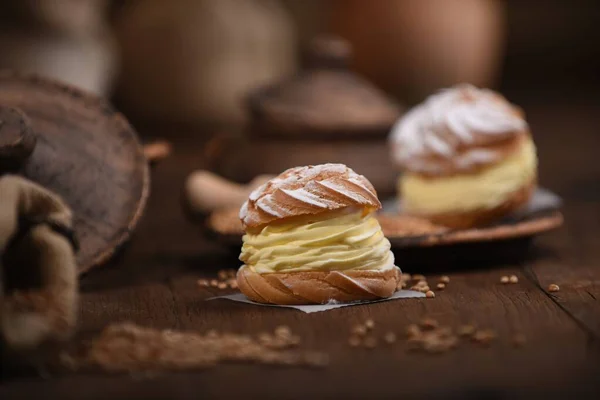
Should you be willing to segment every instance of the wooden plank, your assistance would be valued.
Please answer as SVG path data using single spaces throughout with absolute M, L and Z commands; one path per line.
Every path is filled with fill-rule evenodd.
M 171 398 L 196 398 L 200 394 L 210 398 L 255 397 L 274 398 L 341 397 L 370 396 L 374 397 L 455 395 L 464 396 L 480 393 L 519 394 L 555 394 L 566 388 L 573 389 L 588 382 L 588 374 L 595 370 L 586 368 L 591 361 L 586 334 L 514 266 L 494 270 L 476 270 L 452 274 L 449 286 L 434 299 L 415 299 L 351 307 L 318 314 L 304 314 L 295 310 L 251 306 L 223 300 L 206 302 L 205 298 L 221 293 L 213 289 L 200 289 L 195 282 L 199 276 L 210 276 L 201 272 L 179 276 L 170 281 L 175 311 L 181 328 L 203 331 L 213 329 L 258 333 L 285 323 L 303 338 L 302 348 L 324 350 L 331 355 L 331 366 L 321 370 L 306 370 L 252 366 L 222 365 L 208 371 L 178 374 L 166 373 L 142 382 L 127 376 L 69 375 L 48 381 L 16 382 L 0 389 L 3 398 L 17 393 L 26 397 L 41 392 L 66 398 L 96 397 L 127 398 L 158 397 L 167 395 Z M 401 333 L 405 326 L 426 316 L 434 318 L 444 324 L 454 325 L 474 321 L 482 327 L 494 329 L 498 334 L 498 340 L 486 349 L 465 342 L 455 351 L 440 355 L 406 353 L 403 339 L 393 347 L 381 344 L 374 350 L 352 349 L 347 345 L 348 331 L 355 324 L 372 317 L 376 324 L 375 331 L 379 336 L 390 330 Z M 133 286 L 134 298 L 121 294 L 110 299 L 115 290 L 103 291 L 102 298 L 96 298 L 113 310 L 123 308 L 122 312 L 145 324 L 159 326 L 168 319 L 160 309 L 148 315 L 142 315 L 154 305 L 156 293 L 166 293 L 166 284 L 159 284 L 160 289 L 146 290 Z M 96 308 L 84 307 L 84 330 L 93 329 L 120 314 L 114 311 L 98 315 Z M 516 285 L 499 284 L 499 276 L 515 273 L 522 279 Z M 511 341 L 513 333 L 522 333 L 529 339 L 523 348 L 514 348 Z M 142 306 L 128 312 L 137 300 Z
M 552 252 L 546 257 L 526 264 L 526 270 L 533 281 L 539 284 L 540 288 L 547 292 L 548 297 L 562 308 L 590 334 L 596 340 L 600 340 L 600 247 L 597 236 L 600 229 L 600 207 L 598 203 L 577 202 L 568 204 L 565 211 L 566 223 L 564 228 L 540 240 L 540 246 Z M 550 284 L 557 284 L 560 288 L 559 292 L 551 293 L 547 291 Z
M 217 387 L 234 396 L 243 394 L 257 396 L 286 393 L 285 388 L 294 387 L 294 397 L 312 396 L 318 393 L 324 396 L 351 396 L 365 391 L 365 382 L 370 382 L 369 391 L 372 396 L 390 396 L 400 393 L 422 396 L 435 394 L 439 390 L 465 394 L 472 390 L 497 390 L 514 392 L 530 385 L 539 390 L 557 390 L 570 379 L 583 384 L 581 370 L 591 361 L 585 333 L 515 267 L 505 267 L 494 270 L 477 270 L 452 274 L 449 286 L 434 299 L 403 300 L 348 308 L 314 314 L 304 314 L 295 310 L 252 306 L 223 300 L 206 302 L 201 300 L 222 293 L 216 289 L 199 288 L 195 282 L 196 276 L 186 276 L 173 279 L 174 298 L 184 328 L 202 331 L 210 329 L 257 333 L 274 329 L 279 324 L 288 325 L 303 338 L 303 347 L 328 351 L 332 360 L 331 367 L 316 374 L 312 371 L 270 371 L 278 378 L 266 387 L 262 384 L 265 372 L 264 367 L 220 367 L 210 374 L 210 380 L 199 379 L 210 387 Z M 451 353 L 438 356 L 406 353 L 403 343 L 390 347 L 382 344 L 373 350 L 351 349 L 347 343 L 350 327 L 372 317 L 377 324 L 376 331 L 379 336 L 390 330 L 401 334 L 408 324 L 417 322 L 424 317 L 433 317 L 442 323 L 454 326 L 472 321 L 498 332 L 499 340 L 487 350 L 468 343 Z M 517 285 L 503 285 L 498 282 L 501 275 L 515 273 L 522 279 Z M 529 340 L 524 348 L 514 349 L 511 339 L 515 333 L 523 333 Z M 227 387 L 212 383 L 230 380 L 244 382 L 240 387 Z M 435 377 L 434 388 L 426 377 Z
M 175 147 L 176 159 L 167 159 L 153 171 L 153 192 L 147 213 L 132 242 L 118 264 L 91 273 L 82 284 L 81 331 L 90 334 L 113 320 L 130 319 L 145 325 L 200 330 L 216 329 L 255 333 L 272 329 L 281 324 L 288 325 L 303 338 L 303 348 L 327 351 L 331 357 L 331 366 L 321 370 L 305 370 L 246 365 L 222 365 L 207 371 L 174 374 L 165 373 L 149 380 L 140 380 L 127 376 L 68 374 L 45 380 L 33 377 L 0 384 L 0 398 L 24 397 L 97 398 L 232 398 L 369 397 L 498 396 L 564 396 L 597 390 L 593 383 L 598 373 L 596 346 L 598 342 L 583 326 L 592 326 L 595 305 L 575 283 L 586 279 L 595 284 L 596 275 L 592 268 L 598 257 L 593 243 L 598 231 L 598 212 L 594 205 L 583 201 L 567 209 L 567 229 L 540 239 L 540 259 L 526 266 L 525 272 L 515 263 L 496 268 L 464 269 L 464 265 L 455 265 L 448 288 L 433 299 L 395 301 L 307 315 L 294 310 L 258 307 L 225 301 L 205 302 L 206 298 L 221 292 L 197 287 L 196 279 L 212 274 L 218 268 L 236 268 L 235 254 L 202 239 L 199 229 L 186 222 L 179 208 L 178 187 L 188 172 L 197 167 L 197 150 L 190 146 Z M 473 320 L 483 327 L 496 330 L 500 338 L 488 349 L 465 344 L 455 351 L 440 355 L 406 353 L 403 342 L 391 347 L 380 344 L 375 350 L 349 349 L 347 342 L 349 327 L 373 317 L 379 335 L 389 330 L 400 332 L 410 323 L 419 321 L 422 317 L 432 317 L 452 326 Z M 551 186 L 580 199 L 582 191 L 571 191 L 572 179 L 578 172 L 578 165 L 570 165 L 564 175 L 551 177 L 558 167 L 554 165 L 542 169 Z M 559 292 L 561 302 L 555 303 L 526 275 L 533 270 L 543 286 L 556 277 L 564 277 L 566 288 Z M 557 147 L 562 141 L 546 138 L 541 147 L 554 158 L 576 162 L 576 158 L 561 153 Z M 522 333 L 528 338 L 525 347 L 517 349 L 511 345 L 513 333 Z M 514 285 L 500 285 L 499 277 L 515 273 L 521 281 Z M 563 303 L 580 312 L 578 320 L 563 311 Z M 582 150 L 582 163 L 591 160 L 596 150 Z M 575 272 L 573 276 L 566 274 L 565 263 Z M 587 191 L 585 201 L 600 192 Z

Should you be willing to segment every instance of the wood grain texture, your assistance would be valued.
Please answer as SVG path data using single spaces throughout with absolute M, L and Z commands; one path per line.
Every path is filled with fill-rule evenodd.
M 108 103 L 72 87 L 30 75 L 18 75 L 5 72 L 0 75 L 0 104 L 4 106 L 17 107 L 26 114 L 38 143 L 21 172 L 25 176 L 60 195 L 74 212 L 74 228 L 81 246 L 77 260 L 81 272 L 106 261 L 128 239 L 144 208 L 149 191 L 149 176 L 147 163 L 136 134 L 124 117 L 113 109 Z
M 588 332 L 596 340 L 600 340 L 600 270 L 597 263 L 600 258 L 600 250 L 598 246 L 598 233 L 600 229 L 600 208 L 598 204 L 574 203 L 567 208 L 567 222 L 566 229 L 557 232 L 544 239 L 543 244 L 549 248 L 553 249 L 552 257 L 544 261 L 533 260 L 526 264 L 526 271 L 532 280 L 558 305 Z M 561 291 L 552 293 L 548 291 L 549 284 L 557 284 Z
M 36 139 L 28 119 L 22 111 L 14 108 L 0 106 L 0 173 L 11 172 L 20 168 L 25 161 L 32 153 L 36 144 Z
M 34 374 L 5 377 L 0 385 L 0 398 L 36 398 L 41 395 L 66 399 L 211 398 L 533 398 L 598 397 L 599 350 L 597 301 L 598 277 L 597 267 L 600 257 L 596 243 L 600 211 L 599 167 L 591 164 L 599 147 L 587 148 L 598 140 L 592 135 L 599 118 L 594 113 L 562 108 L 562 114 L 548 115 L 548 108 L 528 108 L 532 125 L 546 134 L 539 136 L 542 184 L 558 192 L 565 200 L 566 227 L 535 241 L 528 258 L 510 262 L 481 253 L 467 262 L 453 259 L 451 254 L 437 264 L 439 271 L 426 273 L 430 282 L 437 282 L 439 272 L 450 276 L 450 284 L 433 299 L 412 299 L 349 307 L 323 313 L 305 314 L 295 310 L 253 306 L 224 300 L 204 301 L 225 291 L 197 287 L 197 278 L 214 276 L 218 269 L 239 267 L 236 253 L 205 239 L 198 228 L 187 222 L 179 206 L 179 188 L 188 172 L 204 166 L 189 135 L 175 141 L 173 154 L 153 171 L 154 193 L 132 243 L 117 264 L 91 272 L 82 280 L 81 333 L 88 336 L 114 320 L 133 320 L 144 325 L 204 331 L 211 329 L 258 333 L 285 323 L 302 337 L 302 348 L 327 351 L 331 357 L 331 366 L 317 370 L 274 368 L 250 365 L 222 365 L 207 371 L 160 374 L 146 380 L 120 375 L 61 373 L 42 379 Z M 399 332 L 426 316 L 452 326 L 470 322 L 495 330 L 499 338 L 487 349 L 464 343 L 454 351 L 438 356 L 405 352 L 403 341 L 391 347 L 381 344 L 373 350 L 350 349 L 347 343 L 349 328 L 372 317 L 378 336 L 388 331 Z M 570 151 L 565 153 L 561 130 L 566 120 L 577 119 L 578 129 L 572 130 Z M 407 254 L 398 254 L 399 265 L 407 272 L 423 272 Z M 518 332 L 528 338 L 523 348 L 513 348 L 511 338 Z M 501 275 L 518 275 L 519 284 L 505 285 L 499 283 Z M 540 289 L 553 282 L 561 285 L 561 291 L 550 296 Z M 567 158 L 575 164 L 562 165 Z

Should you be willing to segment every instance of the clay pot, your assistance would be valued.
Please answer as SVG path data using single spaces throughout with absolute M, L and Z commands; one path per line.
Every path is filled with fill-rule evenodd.
M 391 127 L 400 115 L 400 108 L 378 89 L 348 69 L 351 56 L 351 49 L 348 43 L 338 38 L 320 38 L 313 42 L 309 57 L 309 68 L 292 79 L 253 91 L 248 98 L 248 106 L 252 116 L 245 140 L 230 142 L 217 138 L 208 149 L 213 168 L 226 177 L 240 181 L 247 181 L 259 174 L 278 174 L 287 168 L 303 165 L 340 162 L 347 165 L 369 178 L 380 193 L 393 193 L 396 173 L 389 160 L 387 145 L 387 135 Z
M 133 2 L 122 11 L 116 22 L 117 33 L 121 47 L 122 73 L 119 80 L 118 97 L 124 108 L 137 117 L 149 120 L 194 124 L 240 125 L 247 116 L 242 105 L 243 96 L 250 90 L 293 74 L 296 63 L 294 30 L 285 9 L 275 0 L 143 0 Z
M 362 0 L 337 0 L 332 2 L 329 23 L 332 31 L 349 40 L 355 48 L 355 68 L 361 73 L 400 98 L 418 101 L 438 89 L 462 82 L 466 82 L 485 87 L 493 86 L 500 71 L 505 35 L 505 2 L 493 0 L 381 0 L 366 2 Z
M 12 0 L 3 5 L 3 12 L 0 16 L 0 68 L 21 71 L 32 72 L 78 86 L 86 91 L 101 95 L 107 95 L 111 91 L 116 65 L 114 41 L 104 18 L 107 11 L 108 0 L 55 0 L 51 1 L 39 0 Z

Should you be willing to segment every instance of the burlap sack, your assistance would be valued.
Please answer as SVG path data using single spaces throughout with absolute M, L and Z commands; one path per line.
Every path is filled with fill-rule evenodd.
M 48 339 L 58 339 L 67 337 L 73 330 L 76 320 L 77 288 L 77 273 L 74 251 L 75 243 L 71 235 L 72 215 L 67 205 L 55 194 L 36 184 L 21 177 L 7 175 L 0 177 L 0 275 L 0 339 L 8 346 L 14 348 L 32 348 Z

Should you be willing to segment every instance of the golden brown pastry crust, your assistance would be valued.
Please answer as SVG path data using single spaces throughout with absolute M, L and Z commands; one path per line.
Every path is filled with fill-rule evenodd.
M 414 215 L 427 219 L 433 223 L 456 229 L 464 229 L 487 225 L 497 220 L 510 214 L 528 203 L 536 187 L 536 181 L 534 181 L 515 192 L 500 205 L 490 209 L 483 209 L 465 212 L 457 212 L 433 215 Z
M 396 268 L 382 271 L 366 270 L 331 271 L 258 274 L 249 267 L 244 264 L 237 273 L 237 282 L 242 293 L 255 302 L 273 304 L 289 305 L 296 304 L 324 304 L 331 301 L 344 302 L 363 300 L 371 300 L 390 297 L 396 290 L 400 277 L 400 270 Z
M 377 197 L 377 193 L 368 179 L 342 164 L 324 164 L 315 166 L 299 167 L 289 169 L 252 192 L 248 200 L 240 209 L 240 218 L 245 229 L 261 227 L 274 221 L 280 221 L 304 215 L 314 215 L 329 211 L 338 210 L 350 207 L 377 209 L 382 207 Z

